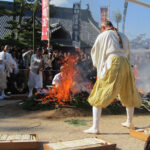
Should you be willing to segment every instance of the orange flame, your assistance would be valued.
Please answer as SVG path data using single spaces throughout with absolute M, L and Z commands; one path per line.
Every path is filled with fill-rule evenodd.
M 138 88 L 138 92 L 141 94 L 145 94 L 145 92 L 143 90 L 139 89 Z
M 140 80 L 138 73 L 138 65 L 134 65 L 134 66 L 133 70 L 136 81 L 136 83 L 139 79 Z M 141 89 L 137 88 L 139 89 L 137 89 L 140 94 L 145 94 L 145 92 Z
M 72 100 L 72 93 L 76 93 L 77 91 L 73 88 L 75 83 L 74 78 L 79 75 L 79 72 L 77 68 L 75 68 L 75 65 L 78 60 L 79 59 L 72 56 L 68 56 L 67 58 L 62 61 L 63 65 L 63 67 L 61 71 L 61 75 L 60 82 L 57 87 L 53 87 L 48 93 L 48 96 L 47 96 L 42 99 L 42 103 L 46 103 L 51 102 L 58 103 L 60 105 L 65 105 L 67 101 L 68 102 Z
M 136 80 L 139 80 L 138 70 L 138 66 L 136 65 L 134 65 L 133 69 L 134 75 Z

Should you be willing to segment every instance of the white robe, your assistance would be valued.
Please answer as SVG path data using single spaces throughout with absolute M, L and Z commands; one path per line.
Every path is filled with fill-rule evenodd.
M 91 51 L 91 55 L 93 64 L 97 69 L 97 77 L 99 78 L 103 78 L 105 75 L 108 69 L 110 68 L 111 64 L 111 58 L 116 55 L 117 56 L 124 56 L 130 58 L 130 54 L 129 43 L 128 39 L 123 33 L 119 33 L 122 39 L 123 44 L 123 48 L 120 48 L 119 40 L 117 35 L 115 31 L 111 30 L 106 30 L 108 31 L 105 31 L 98 36 Z
M 0 89 L 5 89 L 7 88 L 7 84 L 6 77 L 10 75 L 11 72 L 12 74 L 13 70 L 13 69 L 17 69 L 17 64 L 13 58 L 12 58 L 11 54 L 10 54 L 7 52 L 2 51 L 1 53 L 0 51 Z
M 42 88 L 43 88 L 43 76 L 42 71 L 39 71 L 39 74 L 37 73 L 39 68 L 41 69 L 42 65 L 41 67 L 41 59 L 37 58 L 37 55 L 35 54 L 34 53 L 31 57 L 30 71 L 29 74 L 28 86 L 31 88 L 37 88 L 35 89 Z
M 56 87 L 60 84 L 61 80 L 62 76 L 61 78 L 61 73 L 59 73 L 55 75 L 52 81 L 52 85 L 55 85 Z

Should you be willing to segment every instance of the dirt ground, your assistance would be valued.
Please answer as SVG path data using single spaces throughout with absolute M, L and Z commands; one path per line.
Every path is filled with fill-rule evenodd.
M 27 111 L 22 109 L 20 105 L 19 106 L 20 101 L 14 101 L 0 100 L 0 134 L 5 133 L 9 134 L 32 133 L 36 133 L 41 141 L 55 142 L 73 140 L 86 138 L 91 137 L 99 136 L 113 142 L 117 143 L 117 150 L 143 150 L 145 142 L 131 137 L 129 135 L 129 130 L 125 128 L 120 125 L 126 119 L 126 115 L 102 115 L 100 122 L 100 135 L 92 135 L 83 133 L 82 131 L 90 127 L 92 123 L 91 109 L 87 112 L 77 111 L 73 109 L 69 108 L 58 109 L 49 111 Z M 134 123 L 136 126 L 141 128 L 150 127 L 150 118 L 149 114 L 135 114 Z M 81 120 L 85 120 L 89 124 L 82 126 L 84 125 L 75 126 L 64 121 L 72 119 Z

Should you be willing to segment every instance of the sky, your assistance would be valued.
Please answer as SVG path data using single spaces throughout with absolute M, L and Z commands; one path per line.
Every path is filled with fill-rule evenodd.
M 145 34 L 146 36 L 144 37 L 149 38 L 150 38 L 150 8 L 145 7 L 129 2 L 127 13 L 126 22 L 126 33 L 131 40 L 140 34 Z M 123 15 L 124 1 L 125 0 L 81 0 L 81 5 L 81 9 L 86 9 L 88 3 L 89 4 L 92 15 L 95 20 L 96 21 L 100 23 L 100 7 L 107 7 L 109 4 L 110 2 L 110 19 L 113 23 L 115 27 L 116 25 L 116 24 L 113 19 L 113 16 L 114 12 L 119 10 Z M 80 1 L 80 0 L 51 0 L 51 4 L 55 4 L 57 6 L 73 8 L 73 3 L 78 2 Z M 150 4 L 150 0 L 138 0 L 149 4 Z M 120 31 L 122 31 L 122 20 L 120 24 L 119 23 Z M 13 1 L 11 0 L 3 0 L 6 1 Z

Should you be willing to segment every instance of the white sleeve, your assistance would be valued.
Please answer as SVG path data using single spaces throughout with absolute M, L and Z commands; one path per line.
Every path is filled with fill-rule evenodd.
M 126 54 L 130 62 L 130 43 L 127 37 L 125 36 L 127 35 L 124 35 L 123 42 L 123 46 L 126 52 Z
M 95 67 L 97 67 L 97 64 L 98 54 L 97 51 L 98 53 L 97 49 L 99 46 L 99 37 L 101 36 L 98 36 L 91 50 L 91 56 L 94 68 Z
M 13 69 L 17 69 L 17 64 L 15 60 L 13 59 L 11 54 L 6 55 L 9 57 L 7 59 L 9 63 Z
M 38 67 L 40 66 L 34 64 L 39 63 L 42 61 L 38 59 L 34 56 L 36 55 L 32 55 L 31 58 L 31 65 L 30 66 L 34 69 L 40 68 Z
M 22 54 L 22 56 L 23 58 L 30 54 L 32 51 L 31 49 L 30 51 L 28 51 Z
M 36 63 L 40 63 L 42 61 L 40 59 L 34 58 L 34 62 Z
M 59 74 L 56 74 L 53 79 L 52 84 L 57 86 L 58 85 L 60 81 L 60 77 Z

